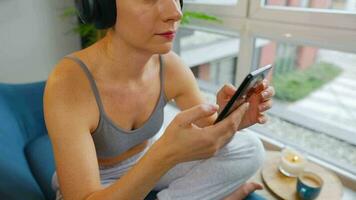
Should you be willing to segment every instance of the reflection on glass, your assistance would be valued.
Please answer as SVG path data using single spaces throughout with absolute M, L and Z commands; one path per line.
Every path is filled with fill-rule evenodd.
M 191 68 L 196 78 L 197 78 L 208 83 L 215 84 L 213 85 L 220 86 L 226 83 L 234 83 L 236 64 L 235 58 L 226 58 L 224 59 L 219 59 L 219 60 L 208 63 L 202 64 Z
M 274 105 L 269 113 L 270 117 L 270 122 L 258 128 L 267 128 L 272 135 L 268 135 L 274 137 L 290 144 L 296 145 L 308 150 L 321 157 L 356 173 L 356 106 L 355 102 L 356 96 L 356 55 L 309 46 L 293 45 L 271 41 L 263 39 L 256 39 L 254 62 L 259 66 L 263 66 L 270 63 L 274 64 L 273 74 L 270 78 L 272 84 L 276 90 Z
M 181 28 L 179 31 L 177 40 L 175 41 L 174 48 L 175 52 L 179 54 L 185 62 L 192 70 L 194 74 L 200 81 L 216 86 L 220 86 L 226 83 L 233 83 L 235 80 L 237 58 L 239 47 L 239 38 L 236 36 L 227 35 L 219 33 L 196 30 L 185 28 Z
M 190 2 L 205 4 L 211 4 L 226 5 L 236 5 L 238 2 L 238 0 L 186 0 L 185 2 L 189 3 Z
M 290 7 L 302 8 L 313 9 L 322 9 L 335 10 L 339 10 L 356 13 L 356 0 L 262 0 L 266 6 Z

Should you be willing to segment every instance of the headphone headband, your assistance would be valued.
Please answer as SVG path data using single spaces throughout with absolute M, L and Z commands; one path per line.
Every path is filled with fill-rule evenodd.
M 75 5 L 77 9 L 79 16 L 79 17 L 83 23 L 94 23 L 95 27 L 98 29 L 104 29 L 112 27 L 115 24 L 116 20 L 117 13 L 116 12 L 116 0 L 75 0 Z M 183 0 L 180 0 L 181 10 L 183 7 Z

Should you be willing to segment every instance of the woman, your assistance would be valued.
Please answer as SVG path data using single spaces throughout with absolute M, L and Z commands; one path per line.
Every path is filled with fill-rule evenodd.
M 245 184 L 246 180 L 254 174 L 262 163 L 263 149 L 259 140 L 248 134 L 240 134 L 235 132 L 256 123 L 264 123 L 266 120 L 262 113 L 271 107 L 271 98 L 274 92 L 266 83 L 260 85 L 262 92 L 257 92 L 249 99 L 250 105 L 246 103 L 236 109 L 230 116 L 213 126 L 218 110 L 223 107 L 236 89 L 230 85 L 224 86 L 217 95 L 217 105 L 206 104 L 193 75 L 177 55 L 171 52 L 173 36 L 172 32 L 176 31 L 182 15 L 179 1 L 169 0 L 112 0 L 116 7 L 115 23 L 108 31 L 106 37 L 87 48 L 76 52 L 60 61 L 50 75 L 46 86 L 44 100 L 45 121 L 53 146 L 57 170 L 53 180 L 57 193 L 57 199 L 126 199 L 130 200 L 143 199 L 152 189 L 159 190 L 158 199 L 242 199 L 247 193 L 261 187 L 254 183 Z M 163 108 L 169 100 L 174 100 L 181 111 L 165 130 L 163 136 L 155 142 L 153 137 L 161 127 L 163 118 Z

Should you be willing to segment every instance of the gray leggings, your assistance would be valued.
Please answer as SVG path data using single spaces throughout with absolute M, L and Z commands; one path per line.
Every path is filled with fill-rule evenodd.
M 244 183 L 252 176 L 253 176 L 263 163 L 264 155 L 264 149 L 260 141 L 256 136 L 249 132 L 238 132 L 227 145 L 220 150 L 214 157 L 204 160 L 200 160 L 182 163 L 178 164 L 167 172 L 156 185 L 154 189 L 160 191 L 157 196 L 159 200 L 218 200 L 222 199 L 231 193 L 237 188 Z M 101 183 L 105 186 L 108 186 L 116 181 L 136 163 L 138 159 L 142 157 L 148 148 L 141 153 L 122 162 L 115 166 L 108 168 L 100 168 Z M 53 175 L 53 187 L 57 192 L 57 200 L 62 199 L 59 189 L 56 174 Z M 151 144 L 155 141 L 151 140 Z

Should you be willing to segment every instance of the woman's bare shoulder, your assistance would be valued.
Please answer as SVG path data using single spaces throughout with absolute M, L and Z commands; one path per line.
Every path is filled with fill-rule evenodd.
M 176 81 L 180 81 L 184 80 L 188 78 L 194 78 L 193 74 L 190 68 L 179 55 L 172 51 L 170 51 L 170 52 L 164 55 L 163 56 L 164 61 L 165 65 L 165 70 L 166 76 L 170 79 L 168 80 Z
M 45 89 L 44 96 L 44 107 L 45 115 L 48 117 L 50 113 L 55 113 L 60 116 L 76 119 L 80 117 L 81 119 L 86 120 L 86 124 L 92 126 L 95 122 L 95 113 L 97 113 L 95 99 L 92 93 L 87 77 L 78 64 L 69 59 L 61 59 L 58 63 L 54 68 L 48 78 Z
M 169 73 L 172 73 L 184 71 L 186 70 L 186 65 L 180 56 L 175 53 L 176 52 L 170 51 L 169 53 L 162 55 L 164 62 L 166 71 Z
M 165 94 L 171 98 L 168 99 L 174 99 L 186 90 L 186 84 L 190 83 L 195 80 L 194 76 L 192 72 L 189 67 L 185 64 L 182 58 L 174 52 L 172 51 L 162 56 L 164 60 L 165 66 L 165 72 L 166 88 L 167 94 Z
M 88 81 L 85 75 L 79 65 L 73 61 L 69 59 L 64 58 L 59 61 L 50 74 L 46 83 L 46 92 L 54 92 L 58 94 L 67 96 L 70 95 L 74 95 L 78 97 L 82 95 L 85 95 L 85 91 L 87 91 Z

